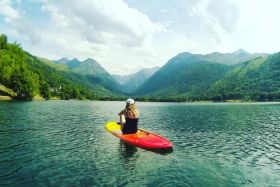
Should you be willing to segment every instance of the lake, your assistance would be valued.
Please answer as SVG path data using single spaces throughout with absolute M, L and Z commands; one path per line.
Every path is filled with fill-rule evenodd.
M 119 120 L 117 114 L 124 106 L 126 102 L 76 101 L 36 101 L 32 102 L 0 102 L 0 186 L 156 186 L 280 186 L 280 103 L 251 103 L 245 104 L 239 103 L 149 103 L 137 102 L 140 113 L 139 127 L 155 132 L 167 138 L 173 142 L 174 146 L 173 152 L 162 154 L 127 145 L 106 131 L 104 127 L 106 122 Z

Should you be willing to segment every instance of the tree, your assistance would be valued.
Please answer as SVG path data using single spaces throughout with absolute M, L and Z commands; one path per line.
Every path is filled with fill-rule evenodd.
M 43 81 L 40 86 L 40 94 L 47 100 L 49 100 L 51 97 L 50 88 L 48 84 L 44 81 Z
M 34 96 L 38 93 L 39 88 L 39 84 L 38 75 L 26 70 L 21 69 L 23 70 L 15 70 L 11 77 L 10 83 L 10 87 L 17 93 L 17 98 L 21 100 L 32 100 Z
M 5 48 L 7 44 L 7 40 L 8 40 L 6 35 L 2 34 L 0 36 L 0 49 L 4 49 Z

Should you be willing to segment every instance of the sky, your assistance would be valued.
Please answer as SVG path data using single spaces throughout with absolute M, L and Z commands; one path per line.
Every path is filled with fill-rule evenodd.
M 57 60 L 63 57 L 82 59 L 93 58 L 110 73 L 123 75 L 133 73 L 143 68 L 162 66 L 171 58 L 181 52 L 187 52 L 203 54 L 214 52 L 231 52 L 242 49 L 252 53 L 257 52 L 275 53 L 280 51 L 280 26 L 279 22 L 280 16 L 280 0 L 274 0 L 78 0 L 0 0 L 0 33 L 8 35 L 9 42 L 18 42 L 27 51 L 34 55 L 52 60 Z

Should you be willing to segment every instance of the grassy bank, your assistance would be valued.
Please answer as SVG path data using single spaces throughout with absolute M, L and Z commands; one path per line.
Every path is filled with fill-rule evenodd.
M 0 100 L 12 100 L 14 96 L 15 98 L 16 94 L 13 90 L 12 90 L 8 88 L 1 84 L 0 85 Z

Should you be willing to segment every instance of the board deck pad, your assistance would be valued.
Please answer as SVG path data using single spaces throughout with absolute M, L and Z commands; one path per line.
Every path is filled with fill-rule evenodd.
M 133 134 L 122 134 L 121 127 L 117 122 L 107 122 L 105 126 L 106 130 L 110 132 L 112 134 L 119 138 L 125 142 L 135 146 L 150 149 L 168 149 L 172 148 L 173 145 L 172 144 L 169 140 L 161 136 L 156 134 L 142 129 L 138 129 L 137 133 Z

